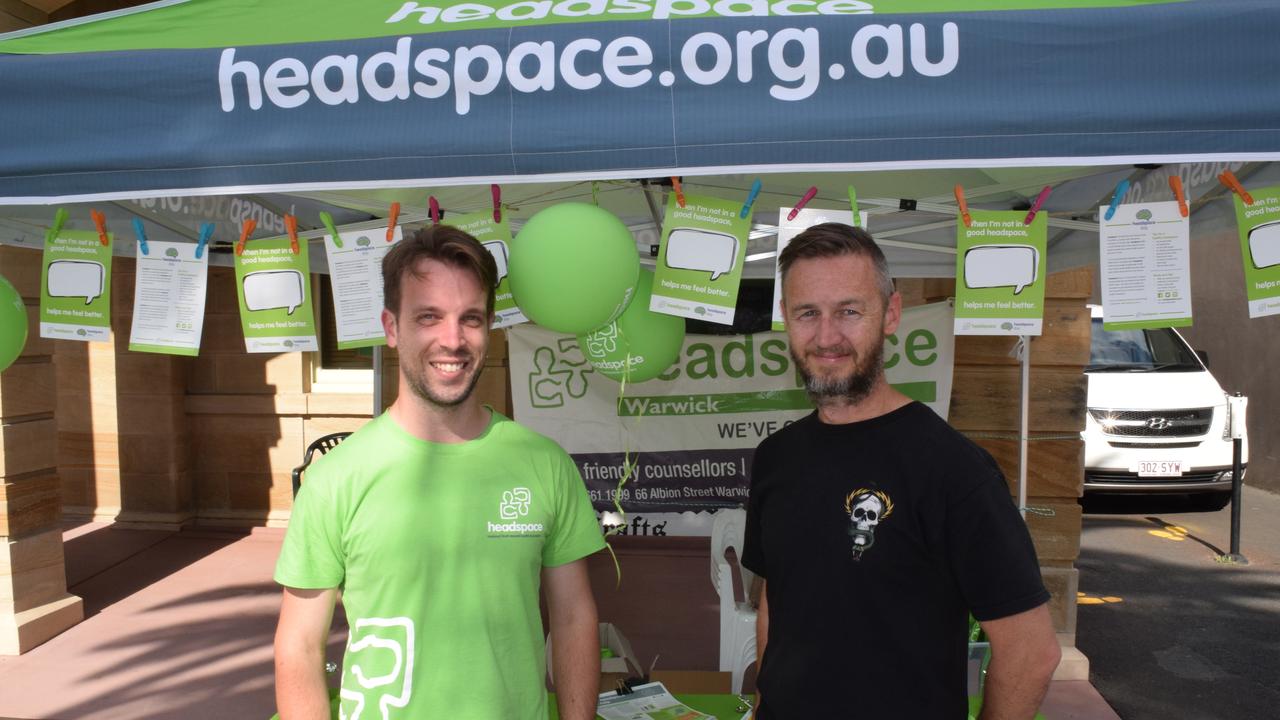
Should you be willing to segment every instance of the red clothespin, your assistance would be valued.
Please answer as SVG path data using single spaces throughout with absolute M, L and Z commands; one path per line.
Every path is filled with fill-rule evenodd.
M 438 201 L 434 196 L 430 196 L 429 200 L 430 216 L 433 224 L 439 224 L 440 220 L 440 207 Z
M 672 176 L 671 179 L 677 202 L 680 208 L 686 208 L 686 200 L 683 191 L 681 181 L 679 177 Z
M 389 222 L 386 234 L 386 240 L 388 243 L 393 242 L 401 206 L 399 202 L 393 202 L 390 207 Z
M 292 253 L 296 255 L 300 253 L 299 243 L 297 233 L 297 220 L 295 216 L 287 214 L 284 217 L 284 222 L 290 241 L 290 246 Z
M 1030 209 L 1024 220 L 1024 225 L 1030 225 L 1034 220 L 1036 215 L 1041 209 L 1043 204 L 1051 192 L 1051 186 L 1045 186 L 1032 204 Z
M 251 218 L 245 220 L 242 225 L 241 236 L 235 248 L 235 254 L 238 256 L 242 255 L 249 237 L 253 232 L 256 227 L 256 221 Z
M 958 205 L 961 218 L 966 227 L 971 227 L 972 223 L 972 219 L 969 210 L 962 185 L 958 184 L 954 186 L 954 195 Z
M 1228 170 L 1220 174 L 1218 178 L 1222 184 L 1226 186 L 1239 196 L 1246 205 L 1252 205 L 1254 201 L 1251 195 L 1243 187 L 1232 171 Z
M 795 219 L 798 214 L 817 193 L 818 190 L 816 186 L 811 186 L 801 198 L 789 213 L 787 217 L 788 221 Z
M 1179 210 L 1181 217 L 1188 217 L 1189 211 L 1182 182 L 1179 175 L 1171 175 L 1168 179 L 1170 187 L 1173 192 L 1178 203 Z
M 95 209 L 91 209 L 90 213 L 97 230 L 101 244 L 104 246 L 109 246 L 109 241 L 105 217 L 101 212 Z
M 501 223 L 502 219 L 501 208 L 501 187 L 497 184 L 491 184 L 491 191 L 493 211 L 493 219 L 495 223 Z

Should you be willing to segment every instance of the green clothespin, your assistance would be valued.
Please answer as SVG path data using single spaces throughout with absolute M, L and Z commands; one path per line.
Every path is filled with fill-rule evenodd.
M 591 186 L 592 188 L 592 194 L 593 204 L 599 207 L 599 200 L 598 196 L 599 192 L 599 185 L 598 181 L 593 181 Z
M 856 227 L 860 226 L 860 215 L 857 200 L 857 195 L 854 186 L 850 185 L 848 187 L 848 192 L 849 202 L 852 210 L 853 218 L 853 225 Z
M 58 208 L 56 212 L 53 224 L 49 229 L 46 234 L 45 240 L 47 244 L 54 242 L 60 233 L 69 216 L 68 211 L 64 208 Z
M 321 212 L 319 215 L 321 221 L 327 229 L 333 239 L 335 246 L 339 248 L 343 248 L 343 243 L 340 235 L 334 223 L 332 216 L 327 212 Z

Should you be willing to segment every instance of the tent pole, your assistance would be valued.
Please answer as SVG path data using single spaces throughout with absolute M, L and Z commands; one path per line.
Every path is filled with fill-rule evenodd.
M 1027 509 L 1028 449 L 1029 440 L 1028 435 L 1030 354 L 1029 349 L 1030 337 L 1025 335 L 1019 338 L 1019 352 L 1021 363 L 1020 431 L 1019 435 L 1020 451 L 1018 490 L 1018 508 L 1025 522 Z
M 383 360 L 384 350 L 382 345 L 375 345 L 372 350 L 373 378 L 373 417 L 377 417 L 381 415 L 383 411 L 383 394 L 382 390 L 383 380 Z

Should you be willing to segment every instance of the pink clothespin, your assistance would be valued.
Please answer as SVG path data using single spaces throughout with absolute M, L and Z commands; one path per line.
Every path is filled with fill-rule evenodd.
M 491 191 L 493 210 L 493 218 L 495 223 L 501 223 L 502 219 L 501 206 L 501 187 L 497 184 L 491 184 Z
M 441 211 L 438 201 L 434 196 L 430 196 L 429 200 L 430 216 L 433 224 L 439 224 Z
M 1036 215 L 1041 209 L 1043 204 L 1051 192 L 1051 186 L 1045 186 L 1032 204 L 1030 209 L 1024 220 L 1024 225 L 1030 225 L 1034 220 Z
M 794 220 L 797 216 L 799 211 L 803 209 L 812 198 L 816 196 L 818 190 L 816 186 L 811 186 L 788 214 L 787 221 Z

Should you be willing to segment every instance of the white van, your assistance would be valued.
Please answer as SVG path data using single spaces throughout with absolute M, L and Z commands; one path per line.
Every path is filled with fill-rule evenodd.
M 1086 428 L 1082 435 L 1085 442 L 1085 494 L 1181 493 L 1194 495 L 1199 505 L 1207 509 L 1221 509 L 1230 502 L 1233 446 L 1229 434 L 1229 408 L 1225 393 L 1187 342 L 1174 329 L 1104 331 L 1101 306 L 1092 306 L 1091 360 L 1085 371 L 1088 383 Z M 1242 466 L 1247 460 L 1247 440 L 1242 449 Z

